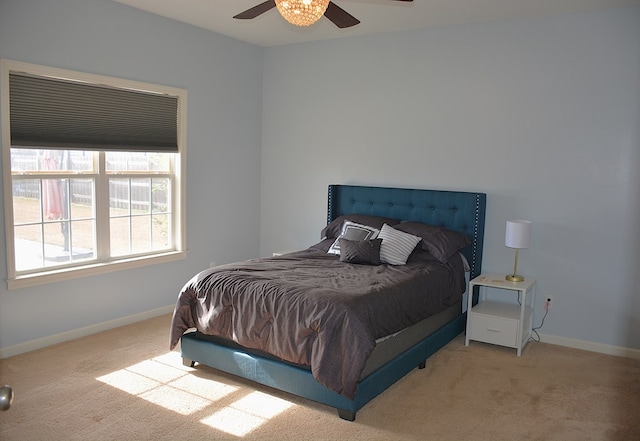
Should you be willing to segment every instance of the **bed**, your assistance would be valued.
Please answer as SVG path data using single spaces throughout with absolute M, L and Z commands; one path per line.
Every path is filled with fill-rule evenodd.
M 486 200 L 485 193 L 343 185 L 330 185 L 328 191 L 327 226 L 321 231 L 321 241 L 297 252 L 231 264 L 201 271 L 186 283 L 178 297 L 172 320 L 170 346 L 175 347 L 179 340 L 183 364 L 193 366 L 198 363 L 336 408 L 340 418 L 354 422 L 358 410 L 413 369 L 425 367 L 426 359 L 463 331 L 466 323 L 463 298 L 468 280 L 480 274 L 481 269 Z

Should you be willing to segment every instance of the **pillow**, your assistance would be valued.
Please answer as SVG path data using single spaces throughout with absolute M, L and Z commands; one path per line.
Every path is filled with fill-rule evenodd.
M 379 230 L 385 222 L 390 225 L 395 225 L 401 222 L 398 220 L 386 217 L 358 214 L 347 214 L 338 217 L 328 224 L 321 232 L 321 238 L 337 238 L 342 232 L 344 222 L 349 221 L 372 227 Z
M 421 237 L 415 236 L 405 232 L 400 231 L 384 223 L 378 236 L 382 241 L 380 252 L 380 258 L 381 262 L 396 265 L 404 265 L 417 244 L 421 241 Z
M 457 251 L 470 245 L 471 243 L 470 239 L 462 233 L 456 232 L 442 227 L 438 227 L 422 223 L 406 221 L 394 226 L 394 228 L 407 233 L 422 237 L 420 244 L 423 249 L 433 255 L 436 259 L 442 263 L 446 263 L 450 257 L 454 255 Z
M 357 264 L 380 265 L 380 251 L 382 239 L 378 239 L 358 241 L 354 241 L 343 238 L 339 238 L 340 248 L 340 261 L 343 262 Z
M 369 226 L 345 220 L 341 233 L 331 246 L 327 252 L 331 254 L 340 254 L 340 238 L 344 238 L 349 240 L 358 241 L 374 239 L 378 236 L 379 230 Z

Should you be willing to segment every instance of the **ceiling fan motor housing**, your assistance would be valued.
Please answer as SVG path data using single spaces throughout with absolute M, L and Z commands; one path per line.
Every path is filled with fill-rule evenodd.
M 309 26 L 319 20 L 323 15 L 339 28 L 346 28 L 354 26 L 360 23 L 360 21 L 330 0 L 267 0 L 234 16 L 233 18 L 245 20 L 254 18 L 276 7 L 280 13 L 288 22 L 297 26 Z M 413 0 L 389 0 L 392 1 L 413 2 Z
M 275 0 L 276 6 L 282 17 L 290 23 L 297 26 L 309 26 L 319 20 L 324 14 L 329 4 L 330 0 Z

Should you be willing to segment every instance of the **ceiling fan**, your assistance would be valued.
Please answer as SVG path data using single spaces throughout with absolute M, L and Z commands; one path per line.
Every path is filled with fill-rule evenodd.
M 311 0 L 300 0 L 296 1 L 288 0 L 281 0 L 277 2 L 274 0 L 268 0 L 234 16 L 235 19 L 253 19 L 277 6 L 279 11 L 284 18 L 291 23 L 301 26 L 308 26 L 318 19 L 323 15 L 336 25 L 339 28 L 345 28 L 357 25 L 361 22 L 332 1 L 320 0 L 315 3 L 326 4 L 326 9 L 322 12 L 315 18 L 302 24 L 290 20 L 287 16 L 287 12 L 283 8 L 293 9 L 295 7 L 288 4 L 300 4 L 299 8 L 308 8 Z M 414 0 L 390 0 L 394 1 L 412 2 Z M 299 11 L 295 11 L 295 14 L 299 14 Z

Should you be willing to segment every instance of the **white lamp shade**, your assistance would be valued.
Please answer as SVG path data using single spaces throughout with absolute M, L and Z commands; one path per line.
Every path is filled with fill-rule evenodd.
M 531 235 L 532 223 L 527 220 L 508 220 L 506 223 L 505 246 L 518 249 L 529 248 L 531 243 Z

